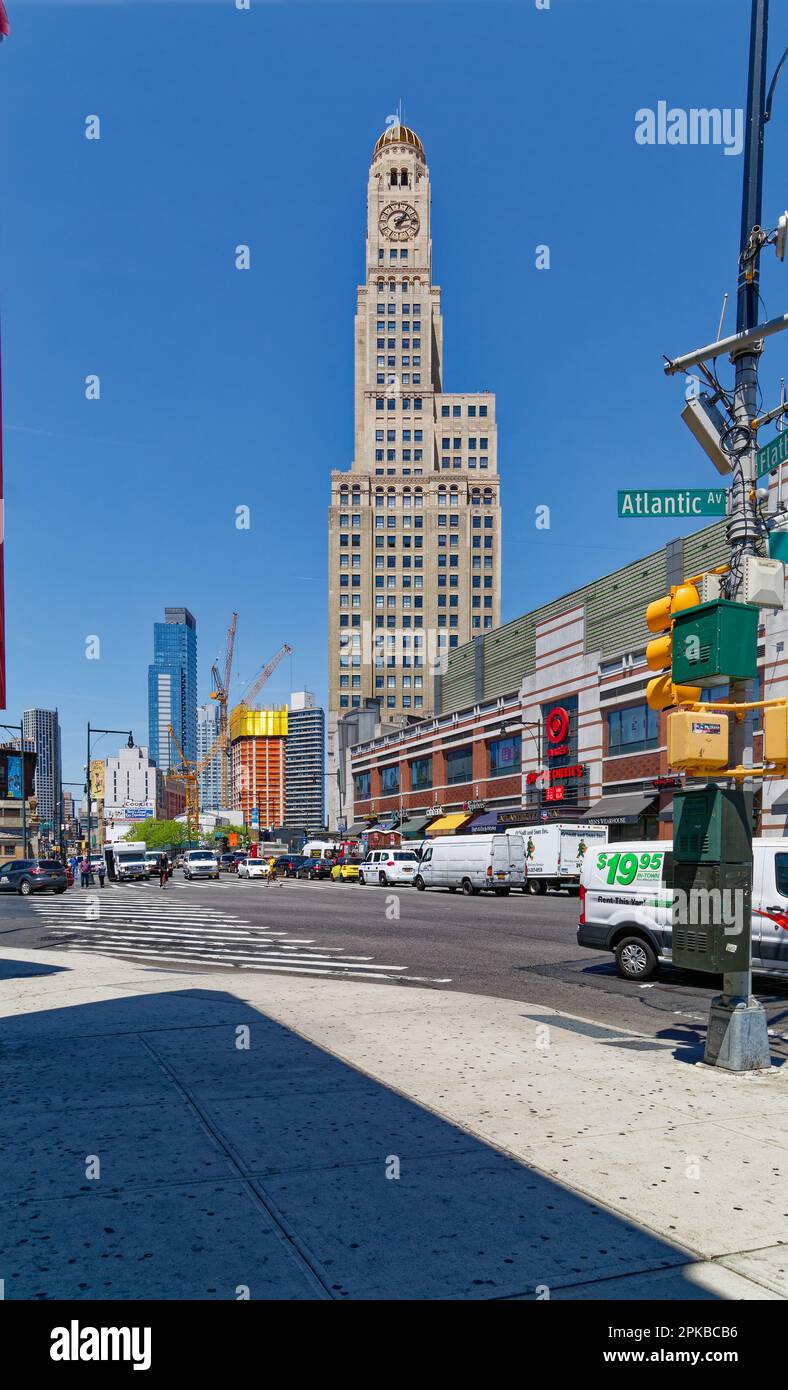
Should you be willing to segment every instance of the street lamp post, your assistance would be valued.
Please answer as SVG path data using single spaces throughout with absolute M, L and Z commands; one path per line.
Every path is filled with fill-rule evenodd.
M 61 780 L 60 805 L 60 833 L 59 838 L 62 858 L 65 863 L 65 840 L 64 831 L 65 805 L 63 788 L 67 786 L 78 787 L 84 791 L 84 782 L 64 781 Z
M 134 747 L 133 735 L 131 730 L 106 729 L 94 727 L 88 721 L 87 728 L 87 759 L 85 788 L 87 800 L 87 855 L 89 860 L 91 845 L 91 761 L 90 757 L 91 751 L 91 734 L 116 734 L 127 735 L 129 749 Z

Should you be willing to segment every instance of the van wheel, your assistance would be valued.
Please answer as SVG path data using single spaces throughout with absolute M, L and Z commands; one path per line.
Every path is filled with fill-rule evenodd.
M 472 895 L 474 891 L 472 883 L 469 879 L 466 878 L 462 880 L 461 887 L 463 895 L 467 896 Z
M 525 887 L 525 891 L 532 895 L 540 895 L 544 890 L 542 882 L 537 879 L 528 879 Z
M 640 937 L 630 936 L 620 940 L 614 951 L 619 975 L 626 979 L 641 981 L 651 979 L 657 972 L 658 963 L 656 955 L 647 941 Z
M 380 886 L 388 886 L 388 880 L 387 876 L 385 872 L 381 871 L 379 874 L 379 882 Z
M 414 881 L 415 888 L 419 891 L 425 891 L 425 884 L 423 879 L 419 874 Z

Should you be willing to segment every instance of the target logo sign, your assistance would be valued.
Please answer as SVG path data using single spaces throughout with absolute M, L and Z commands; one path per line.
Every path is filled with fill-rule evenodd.
M 570 725 L 570 716 L 567 710 L 560 706 L 555 706 L 547 715 L 545 721 L 545 729 L 548 742 L 552 745 L 562 744 L 566 740 Z M 556 753 L 557 749 L 553 748 L 549 751 Z

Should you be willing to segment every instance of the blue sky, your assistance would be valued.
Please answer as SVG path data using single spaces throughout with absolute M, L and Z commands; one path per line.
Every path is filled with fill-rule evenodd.
M 353 309 L 363 266 L 366 176 L 374 142 L 398 100 L 424 142 L 432 178 L 434 274 L 443 291 L 446 389 L 497 392 L 504 526 L 504 621 L 656 547 L 688 526 L 615 517 L 619 486 L 714 486 L 720 480 L 679 419 L 684 387 L 662 376 L 661 353 L 678 354 L 715 337 L 724 290 L 735 290 L 742 161 L 719 148 L 636 145 L 634 112 L 645 106 L 743 106 L 750 4 L 743 0 L 557 0 L 544 12 L 529 0 L 416 0 L 303 3 L 173 3 L 55 4 L 8 0 L 13 37 L 0 47 L 0 303 L 2 307 L 9 719 L 31 704 L 61 709 L 65 778 L 81 777 L 85 723 L 130 727 L 147 742 L 147 666 L 163 606 L 186 604 L 197 617 L 202 698 L 232 610 L 239 610 L 236 674 L 245 683 L 285 640 L 293 647 L 292 683 L 326 696 L 326 516 L 329 470 L 351 464 Z M 788 78 L 783 78 L 767 140 L 764 222 L 773 227 L 788 198 L 782 176 L 788 132 Z M 787 271 L 767 252 L 761 284 L 767 314 L 785 310 Z M 779 338 L 765 352 L 761 384 L 773 404 L 787 353 Z M 286 700 L 292 673 L 287 660 L 266 688 L 268 700 Z M 770 69 L 788 40 L 773 5 Z M 250 244 L 252 270 L 234 269 L 233 249 Z M 99 373 L 102 399 L 85 400 L 84 376 Z M 550 245 L 551 270 L 535 270 L 534 248 Z M 85 140 L 84 120 L 100 115 L 102 140 Z M 251 530 L 235 529 L 235 507 L 251 506 Z M 535 529 L 535 507 L 551 506 L 551 530 Z M 86 637 L 100 636 L 101 660 L 85 659 Z

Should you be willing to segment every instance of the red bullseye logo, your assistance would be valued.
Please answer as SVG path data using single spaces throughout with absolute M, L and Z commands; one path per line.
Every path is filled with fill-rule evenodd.
M 570 718 L 569 713 L 562 707 L 554 707 L 547 716 L 545 723 L 547 738 L 549 742 L 554 744 L 562 742 L 567 736 L 569 730 Z

